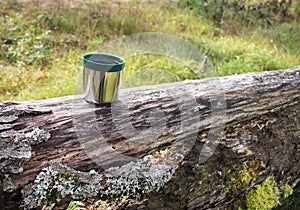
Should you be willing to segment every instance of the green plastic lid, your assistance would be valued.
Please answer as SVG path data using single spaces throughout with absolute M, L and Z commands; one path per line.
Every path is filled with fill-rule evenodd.
M 92 70 L 108 72 L 115 72 L 123 70 L 125 65 L 125 61 L 123 58 L 119 57 L 109 54 L 94 53 L 91 53 L 83 55 L 82 60 L 83 66 Z

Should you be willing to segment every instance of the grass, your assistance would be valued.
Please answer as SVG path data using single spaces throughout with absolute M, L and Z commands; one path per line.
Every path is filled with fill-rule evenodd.
M 241 25 L 237 19 L 228 20 L 225 26 L 196 11 L 183 8 L 174 3 L 140 3 L 136 1 L 131 1 L 127 3 L 106 3 L 102 1 L 83 8 L 73 8 L 63 7 L 45 8 L 30 6 L 9 0 L 0 3 L 0 23 L 0 43 L 0 63 L 2 70 L 0 74 L 0 100 L 26 100 L 41 99 L 66 95 L 74 94 L 74 89 L 81 73 L 81 57 L 84 53 L 96 51 L 111 41 L 136 33 L 152 31 L 171 34 L 186 40 L 207 54 L 217 69 L 217 75 L 221 76 L 254 71 L 262 71 L 288 68 L 300 64 L 299 48 L 300 42 L 300 31 L 299 20 L 295 20 L 268 27 L 261 25 Z M 186 79 L 196 79 L 200 67 L 192 67 L 189 60 L 174 60 L 165 56 L 153 55 L 137 55 L 126 58 L 126 68 L 123 80 L 124 87 L 175 81 Z M 168 47 L 181 51 L 172 46 Z

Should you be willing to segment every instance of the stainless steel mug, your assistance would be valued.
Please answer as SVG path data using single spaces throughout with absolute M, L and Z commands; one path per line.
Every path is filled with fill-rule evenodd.
M 125 60 L 122 58 L 113 55 L 107 54 L 93 53 L 83 55 L 83 67 L 84 65 L 83 74 L 83 87 L 84 99 L 89 102 L 100 104 L 111 103 L 117 99 L 121 81 L 122 71 L 125 65 Z

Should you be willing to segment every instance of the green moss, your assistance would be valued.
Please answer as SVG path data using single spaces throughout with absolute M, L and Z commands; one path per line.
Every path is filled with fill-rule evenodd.
M 293 194 L 293 188 L 289 185 L 288 184 L 284 186 L 286 187 L 283 188 L 283 198 L 286 198 Z
M 246 199 L 247 205 L 247 209 L 252 210 L 261 210 L 274 208 L 280 204 L 280 194 L 281 194 L 273 177 L 269 176 L 268 178 L 263 181 L 263 183 L 254 189 L 251 190 L 247 195 Z
M 231 207 L 235 209 L 264 210 L 273 208 L 280 205 L 281 201 L 288 197 L 293 193 L 293 189 L 290 185 L 286 184 L 281 190 L 278 187 L 276 182 L 272 176 L 268 176 L 260 185 L 256 186 L 253 185 L 258 182 L 256 181 L 258 174 L 261 174 L 265 168 L 264 162 L 259 161 L 248 161 L 239 166 L 234 170 L 228 172 L 227 177 L 227 187 L 224 192 L 225 196 L 232 197 Z
M 262 162 L 253 160 L 253 161 L 246 162 L 242 165 L 238 167 L 235 171 L 231 172 L 228 173 L 229 181 L 228 187 L 225 189 L 224 193 L 225 195 L 230 194 L 236 194 L 236 193 L 240 194 L 239 191 L 247 191 L 247 189 L 251 186 L 251 182 L 254 180 L 257 173 L 264 168 L 264 164 Z

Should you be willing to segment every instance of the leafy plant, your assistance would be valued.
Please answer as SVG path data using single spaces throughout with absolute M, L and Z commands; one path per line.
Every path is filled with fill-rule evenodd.
M 2 48 L 1 52 L 7 52 L 1 54 L 2 58 L 6 60 L 10 63 L 18 66 L 33 65 L 42 67 L 48 64 L 51 60 L 53 50 L 52 50 L 54 42 L 53 34 L 51 30 L 41 28 L 37 25 L 35 21 L 28 21 L 24 20 L 24 15 L 17 13 L 12 13 L 11 15 L 2 17 L 2 21 L 4 24 L 3 29 L 1 35 Z

